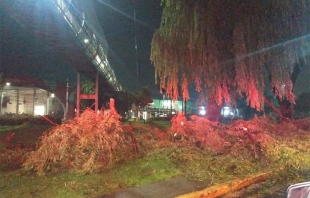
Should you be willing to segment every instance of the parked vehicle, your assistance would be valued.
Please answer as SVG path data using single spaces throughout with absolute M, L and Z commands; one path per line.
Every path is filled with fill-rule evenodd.
M 167 114 L 163 113 L 159 113 L 158 116 L 159 117 L 167 117 Z
M 289 186 L 287 190 L 287 198 L 310 198 L 310 182 L 302 182 L 304 183 L 299 183 Z

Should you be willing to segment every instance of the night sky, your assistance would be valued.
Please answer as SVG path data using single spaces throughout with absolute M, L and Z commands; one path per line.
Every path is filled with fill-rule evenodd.
M 160 27 L 161 13 L 160 0 L 93 0 L 99 20 L 105 33 L 105 36 L 109 45 L 109 60 L 123 88 L 130 91 L 135 91 L 143 86 L 148 85 L 151 87 L 153 93 L 158 92 L 154 77 L 154 67 L 150 61 L 151 41 L 155 30 Z M 135 35 L 137 40 L 137 55 L 136 57 L 135 42 Z M 135 7 L 136 9 L 136 21 L 133 20 Z
M 159 89 L 155 82 L 155 74 L 154 67 L 150 61 L 151 43 L 154 32 L 160 25 L 162 13 L 162 8 L 160 5 L 161 0 L 92 0 L 95 6 L 98 18 L 105 33 L 105 36 L 109 44 L 109 60 L 121 85 L 122 85 L 124 89 L 135 92 L 135 91 L 140 89 L 142 86 L 149 85 L 151 89 L 153 97 L 160 98 L 164 97 L 159 93 Z M 191 84 L 190 89 L 190 100 L 195 101 L 198 99 L 199 95 Z M 137 37 L 137 57 L 136 59 L 135 42 L 135 34 Z M 134 12 L 134 6 L 136 9 L 136 21 L 133 20 Z M 137 73 L 137 61 L 139 69 Z M 135 24 L 136 26 L 136 33 L 135 30 Z
M 151 40 L 155 30 L 159 27 L 161 16 L 160 0 L 92 0 L 95 7 L 95 10 L 109 46 L 109 60 L 110 64 L 114 70 L 117 78 L 124 89 L 135 92 L 143 86 L 149 85 L 154 95 L 158 94 L 158 90 L 154 78 L 154 67 L 150 61 L 150 50 Z M 38 39 L 32 34 L 2 11 L 0 5 L 0 69 L 4 72 L 15 75 L 23 75 L 38 76 L 42 79 L 46 79 L 54 81 L 62 81 L 69 77 L 73 84 L 76 77 L 74 67 L 62 57 L 53 52 L 46 44 Z M 136 8 L 136 21 L 133 20 L 134 12 L 134 8 Z M 135 49 L 135 36 L 137 40 L 137 52 Z
M 45 43 L 35 37 L 33 33 L 27 30 L 7 14 L 0 9 L 0 67 L 1 71 L 8 75 L 19 76 L 26 76 L 37 77 L 41 79 L 47 80 L 52 83 L 57 82 L 65 82 L 68 77 L 72 80 L 76 78 L 76 73 L 74 67 L 67 62 L 60 56 L 52 51 Z

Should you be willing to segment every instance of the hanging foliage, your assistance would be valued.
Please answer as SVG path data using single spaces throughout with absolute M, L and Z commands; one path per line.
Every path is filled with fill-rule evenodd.
M 305 56 L 310 43 L 306 36 L 309 31 L 310 7 L 310 0 L 283 0 L 263 1 L 259 0 L 245 1 L 228 0 L 224 2 L 201 0 L 190 1 L 182 0 L 161 0 L 163 8 L 162 19 L 160 27 L 153 36 L 151 54 L 150 58 L 155 67 L 155 78 L 161 89 L 165 89 L 167 96 L 177 99 L 181 90 L 185 100 L 189 99 L 189 87 L 193 84 L 198 92 L 206 91 L 208 98 L 213 98 L 218 105 L 228 102 L 237 96 L 246 96 L 249 105 L 258 110 L 262 110 L 264 106 L 264 99 L 265 77 L 267 73 L 271 77 L 270 82 L 276 96 L 288 99 L 291 103 L 295 100 L 292 88 L 291 75 L 294 67 L 298 65 Z

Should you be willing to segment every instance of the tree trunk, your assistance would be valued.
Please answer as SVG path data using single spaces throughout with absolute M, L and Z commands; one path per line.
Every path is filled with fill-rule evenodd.
M 207 106 L 208 106 L 207 109 L 207 118 L 211 121 L 219 121 L 220 119 L 221 107 L 217 105 L 214 99 L 209 98 Z
M 282 112 L 283 111 L 285 111 L 286 107 L 282 107 L 284 108 L 283 109 L 282 111 L 281 108 L 281 102 L 280 105 L 280 110 L 275 107 L 268 99 L 264 98 L 264 102 L 270 106 L 279 116 L 281 120 L 281 121 L 285 121 L 290 120 L 290 118 L 285 117 Z M 283 105 L 284 106 L 284 103 Z
M 280 111 L 285 118 L 287 119 L 285 120 L 291 120 L 292 118 L 291 103 L 289 101 L 285 100 L 280 101 L 278 100 L 280 107 Z

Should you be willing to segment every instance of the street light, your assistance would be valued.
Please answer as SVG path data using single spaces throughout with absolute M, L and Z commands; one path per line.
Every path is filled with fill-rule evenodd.
M 0 116 L 2 113 L 2 109 L 3 99 L 4 93 L 2 89 L 1 93 L 1 97 L 0 106 Z

